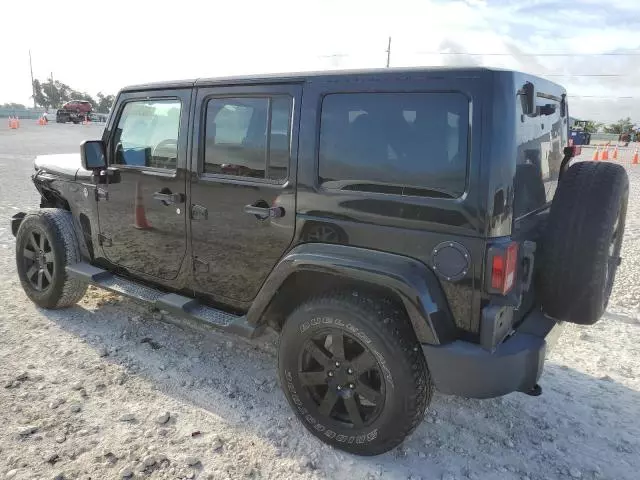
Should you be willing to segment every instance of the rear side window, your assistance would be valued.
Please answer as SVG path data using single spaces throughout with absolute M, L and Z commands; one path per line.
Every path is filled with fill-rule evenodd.
M 462 93 L 356 93 L 327 95 L 322 102 L 319 154 L 319 182 L 324 188 L 434 197 L 455 198 L 465 192 L 469 127 L 469 100 Z
M 271 97 L 260 97 L 214 98 L 208 101 L 206 111 L 205 149 L 204 168 L 205 173 L 211 173 L 264 179 L 280 183 L 284 182 L 288 175 L 290 152 L 290 140 L 292 105 L 292 98 L 287 96 L 275 96 Z

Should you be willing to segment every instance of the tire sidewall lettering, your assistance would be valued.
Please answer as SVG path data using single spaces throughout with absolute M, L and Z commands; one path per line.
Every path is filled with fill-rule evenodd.
M 293 381 L 287 381 L 286 384 L 289 396 L 299 412 L 301 417 L 317 431 L 324 434 L 328 438 L 336 441 L 340 443 L 346 443 L 351 444 L 356 443 L 360 444 L 369 443 L 375 440 L 378 434 L 378 429 L 374 429 L 366 433 L 356 436 L 349 436 L 342 434 L 338 434 L 333 430 L 329 428 L 311 414 L 303 405 L 303 403 L 294 385 Z M 291 371 L 285 370 L 285 379 L 293 379 L 293 375 Z

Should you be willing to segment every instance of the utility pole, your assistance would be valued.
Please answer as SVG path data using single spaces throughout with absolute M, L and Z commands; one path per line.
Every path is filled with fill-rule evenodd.
M 391 36 L 389 36 L 388 39 L 388 47 L 386 51 L 387 53 L 387 58 L 386 67 L 389 68 L 390 66 L 391 47 Z
M 32 61 L 31 52 L 29 48 L 29 58 L 30 68 L 31 78 L 32 94 L 34 110 L 36 107 L 35 88 L 34 81 L 32 65 Z
M 55 93 L 54 85 L 53 72 L 51 72 L 50 75 L 50 93 L 49 97 L 51 102 L 53 102 L 54 96 L 55 98 L 54 91 Z M 53 103 L 51 106 L 52 108 L 54 107 Z

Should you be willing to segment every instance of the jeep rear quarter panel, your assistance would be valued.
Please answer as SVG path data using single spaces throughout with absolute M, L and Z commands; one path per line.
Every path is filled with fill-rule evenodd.
M 431 69 L 427 71 L 380 72 L 357 75 L 320 76 L 309 79 L 304 87 L 300 134 L 297 203 L 296 243 L 316 241 L 311 233 L 324 226 L 334 232 L 336 243 L 399 254 L 417 259 L 432 269 L 434 249 L 444 242 L 456 242 L 469 253 L 470 264 L 464 275 L 455 281 L 448 281 L 446 275 L 436 271 L 447 298 L 457 326 L 463 335 L 474 337 L 478 330 L 481 297 L 478 290 L 482 283 L 483 260 L 485 255 L 485 231 L 486 187 L 481 183 L 482 137 L 487 105 L 491 102 L 491 71 L 483 69 Z M 420 93 L 456 95 L 466 99 L 468 107 L 464 122 L 468 122 L 466 149 L 466 176 L 463 191 L 455 195 L 416 194 L 414 189 L 397 191 L 370 187 L 363 191 L 340 187 L 341 178 L 332 178 L 337 187 L 333 188 L 323 185 L 320 176 L 322 157 L 320 137 L 323 133 L 322 116 L 328 98 L 336 94 L 404 94 Z M 425 151 L 423 161 L 442 161 L 432 152 Z M 355 106 L 349 117 L 360 114 Z

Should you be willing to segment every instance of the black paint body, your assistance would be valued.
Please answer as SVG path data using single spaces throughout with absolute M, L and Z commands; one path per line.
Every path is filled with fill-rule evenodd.
M 71 210 L 77 220 L 86 259 L 94 264 L 163 290 L 196 297 L 209 305 L 246 316 L 250 323 L 258 323 L 290 275 L 296 272 L 322 273 L 322 282 L 333 276 L 390 290 L 402 301 L 423 344 L 439 345 L 461 339 L 480 342 L 483 311 L 497 303 L 505 306 L 514 325 L 536 306 L 533 290 L 507 302 L 486 292 L 487 249 L 510 238 L 535 241 L 553 195 L 567 135 L 568 116 L 563 88 L 543 80 L 516 72 L 482 69 L 444 69 L 386 70 L 200 80 L 135 86 L 121 90 L 103 135 L 109 165 L 113 164 L 115 128 L 124 104 L 132 99 L 176 98 L 182 102 L 176 171 L 170 174 L 150 168 L 118 167 L 120 182 L 96 185 L 90 173 L 80 167 L 67 169 L 36 162 L 35 182 L 43 196 L 43 206 L 62 206 Z M 454 198 L 406 195 L 323 188 L 318 179 L 318 150 L 322 99 L 328 94 L 347 93 L 456 92 L 469 100 L 466 185 L 462 194 Z M 286 181 L 282 182 L 203 172 L 203 150 L 206 101 L 213 97 L 277 95 L 292 97 L 290 160 Z M 434 252 L 452 241 L 467 263 L 460 275 L 449 279 L 434 267 Z M 533 82 L 541 93 L 540 104 L 558 103 L 549 115 L 525 116 L 519 91 L 526 82 Z M 282 207 L 284 215 L 263 220 L 243 210 L 253 204 Z M 151 229 L 135 228 L 134 209 L 137 192 L 142 199 Z M 182 194 L 183 202 L 167 205 L 152 197 L 159 191 Z M 331 243 L 318 241 L 317 231 L 331 231 Z

